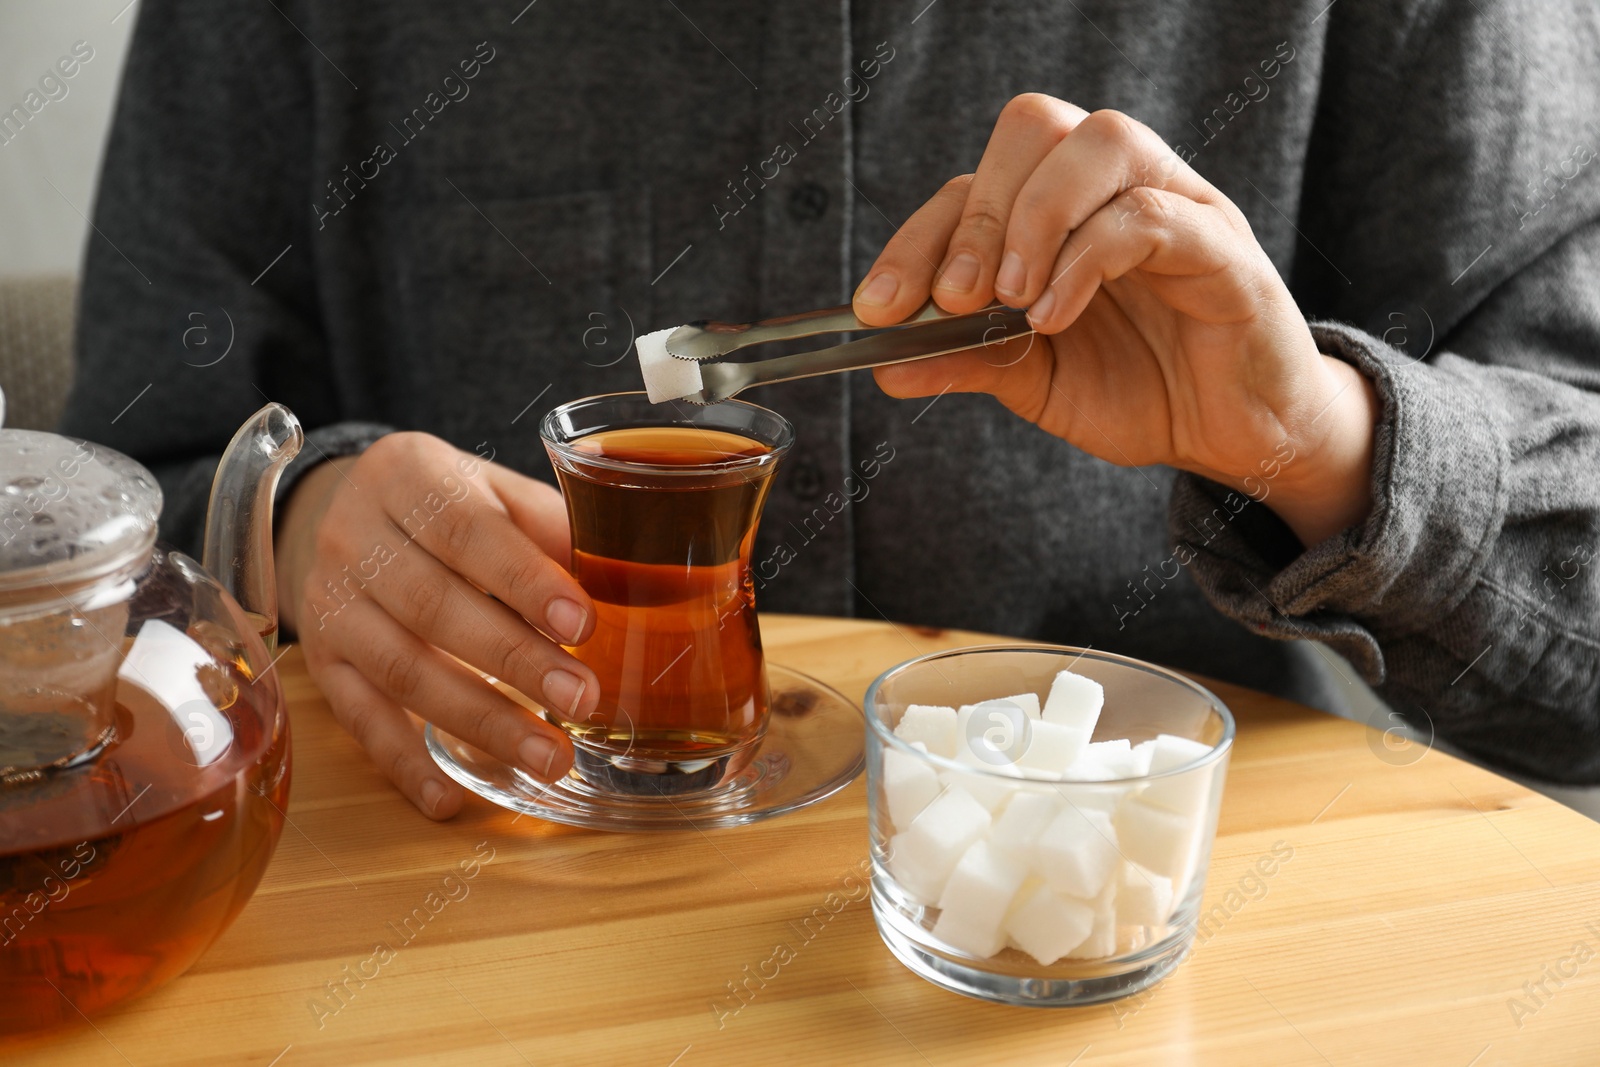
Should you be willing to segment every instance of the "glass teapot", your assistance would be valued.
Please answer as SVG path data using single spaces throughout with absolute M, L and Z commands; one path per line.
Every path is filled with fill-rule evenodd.
M 129 457 L 91 443 L 37 431 L 0 429 L 0 1034 L 32 1031 L 75 1021 L 182 973 L 236 917 L 256 887 L 280 835 L 289 785 L 288 718 L 272 658 L 277 636 L 271 512 L 278 477 L 304 441 L 297 419 L 283 406 L 269 403 L 238 431 L 223 455 L 210 496 L 202 565 L 155 542 L 163 495 L 151 473 Z

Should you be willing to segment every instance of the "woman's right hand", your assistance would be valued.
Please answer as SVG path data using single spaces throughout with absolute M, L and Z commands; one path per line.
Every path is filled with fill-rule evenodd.
M 395 433 L 379 440 L 360 455 L 325 461 L 306 473 L 289 497 L 276 537 L 280 611 L 302 647 L 308 668 L 341 723 L 402 792 L 425 814 L 440 820 L 458 812 L 464 792 L 428 755 L 416 716 L 544 781 L 558 780 L 572 766 L 572 744 L 561 731 L 509 699 L 452 656 L 577 719 L 597 703 L 598 684 L 591 671 L 560 646 L 582 643 L 593 629 L 593 604 L 569 572 L 570 543 L 565 508 L 558 490 L 422 433 Z

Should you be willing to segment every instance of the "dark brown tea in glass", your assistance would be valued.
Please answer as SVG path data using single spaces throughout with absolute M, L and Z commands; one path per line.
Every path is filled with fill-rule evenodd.
M 641 393 L 586 398 L 557 408 L 544 418 L 542 433 L 567 504 L 572 536 L 572 571 L 596 604 L 594 636 L 571 651 L 593 669 L 600 682 L 600 705 L 582 721 L 568 720 L 553 708 L 545 713 L 575 740 L 577 776 L 597 791 L 635 795 L 678 795 L 713 788 L 743 770 L 755 756 L 769 720 L 768 694 L 750 563 L 760 513 L 779 460 L 792 441 L 792 428 L 780 415 L 736 400 L 705 408 L 679 402 L 652 406 Z

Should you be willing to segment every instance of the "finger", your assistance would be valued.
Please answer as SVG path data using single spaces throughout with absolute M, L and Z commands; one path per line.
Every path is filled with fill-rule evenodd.
M 598 702 L 598 683 L 590 669 L 528 624 L 521 616 L 455 574 L 419 546 L 406 543 L 363 588 L 392 618 L 423 640 L 567 714 L 574 715 Z
M 551 782 L 565 775 L 572 765 L 572 745 L 563 732 L 514 702 L 400 625 L 372 600 L 363 597 L 347 603 L 338 622 L 349 627 L 343 634 L 360 634 L 359 640 L 339 640 L 339 654 L 390 700 L 499 759 L 518 767 L 542 781 Z
M 427 751 L 423 737 L 404 710 L 381 693 L 349 662 L 330 662 L 313 671 L 314 678 L 329 703 L 335 718 L 389 779 L 423 814 L 440 821 L 458 813 L 465 795 L 461 787 L 442 773 Z
M 1101 286 L 1138 268 L 1166 306 L 1204 322 L 1221 323 L 1245 321 L 1261 306 L 1253 283 L 1266 261 L 1233 230 L 1224 212 L 1180 195 L 1147 187 L 1134 187 L 1118 197 L 1087 220 L 1062 246 L 1044 292 L 1030 306 L 1029 319 L 1042 333 L 1056 333 L 1073 323 Z
M 512 522 L 525 534 L 541 547 L 550 558 L 570 570 L 570 529 L 566 506 L 559 490 L 549 484 L 500 465 L 486 465 L 484 472 L 495 494 L 506 507 Z
M 962 175 L 949 181 L 911 216 L 889 240 L 853 297 L 854 310 L 864 323 L 875 326 L 885 326 L 900 322 L 918 309 L 928 298 L 939 258 L 960 218 L 971 175 Z
M 418 543 L 448 568 L 502 601 L 534 626 L 567 645 L 582 643 L 593 630 L 592 602 L 574 577 L 513 522 L 505 506 L 494 496 L 482 472 L 466 483 L 447 472 L 437 487 L 418 493 L 414 482 L 393 480 L 383 488 L 383 508 L 400 535 Z
M 996 295 L 1018 301 L 1025 276 L 1021 260 L 1015 255 L 1003 260 L 1008 224 L 1015 200 L 1035 170 L 1088 113 L 1074 105 L 1036 92 L 1014 97 L 1001 112 L 965 198 L 962 213 L 935 278 L 933 295 L 942 307 L 957 314 L 971 312 L 990 304 Z
M 1058 255 L 1067 237 L 1097 211 L 1126 190 L 1139 186 L 1163 189 L 1205 204 L 1223 199 L 1219 193 L 1187 166 L 1153 131 L 1116 111 L 1098 111 L 1083 119 L 1034 171 L 1016 197 L 1006 234 L 1006 258 L 1014 253 L 1023 265 L 1025 279 L 1016 305 L 1032 307 L 1054 275 Z
M 1044 397 L 1048 391 L 1052 361 L 1048 343 L 1039 335 L 1030 333 L 1027 337 L 1011 338 L 997 344 L 942 356 L 876 368 L 873 373 L 877 384 L 889 395 L 901 398 L 939 396 L 949 392 L 982 392 L 994 394 L 1014 411 L 1031 420 L 1034 414 L 1029 411 L 1030 398 Z

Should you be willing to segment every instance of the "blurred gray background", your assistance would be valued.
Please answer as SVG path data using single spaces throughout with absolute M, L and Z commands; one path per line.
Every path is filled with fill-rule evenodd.
M 38 112 L 0 127 L 0 303 L 0 380 L 8 399 L 7 425 L 37 428 L 53 427 L 70 378 L 70 332 L 75 281 L 85 244 L 104 140 L 138 3 L 125 0 L 5 0 L 0 6 L 0 119 L 23 106 L 30 90 L 46 101 Z M 72 78 L 61 78 L 54 65 L 81 40 L 94 52 Z M 53 75 L 48 97 L 38 82 Z

